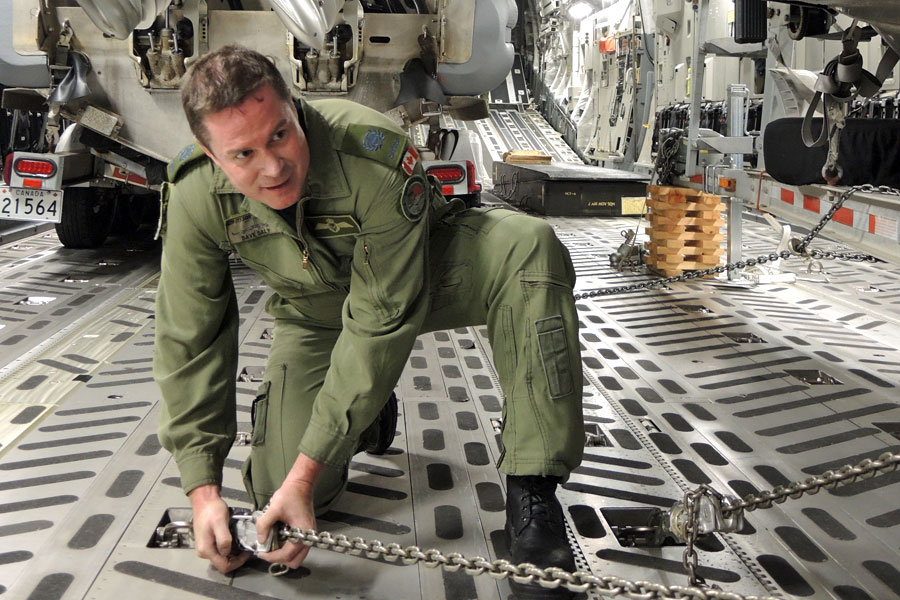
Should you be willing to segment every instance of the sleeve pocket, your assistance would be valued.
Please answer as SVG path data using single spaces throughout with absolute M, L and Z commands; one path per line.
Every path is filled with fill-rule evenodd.
M 539 349 L 551 397 L 556 398 L 572 393 L 573 389 L 571 369 L 570 369 L 566 334 L 564 328 L 562 316 L 552 316 L 535 322 Z
M 270 382 L 266 381 L 260 387 L 251 407 L 251 419 L 252 429 L 251 446 L 256 446 L 265 444 L 268 401 Z

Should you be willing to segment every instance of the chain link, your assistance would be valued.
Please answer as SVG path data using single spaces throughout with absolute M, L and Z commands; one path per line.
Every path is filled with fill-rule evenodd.
M 793 255 L 792 251 L 784 250 L 779 252 L 739 261 L 726 265 L 721 265 L 703 270 L 686 272 L 679 275 L 622 286 L 601 288 L 574 294 L 574 299 L 578 300 L 616 294 L 624 292 L 646 289 L 663 286 L 668 283 L 675 282 L 681 282 L 736 270 L 744 269 L 749 266 L 761 265 L 781 259 L 787 259 Z
M 689 586 L 706 586 L 706 580 L 697 573 L 699 558 L 694 546 L 696 541 L 700 508 L 700 499 L 706 492 L 706 487 L 700 487 L 693 491 L 686 491 L 683 500 L 685 509 L 689 516 L 685 529 L 687 535 L 686 544 L 682 559 L 683 566 L 688 574 Z
M 900 195 L 900 192 L 886 186 L 878 187 L 868 184 L 861 185 L 850 187 L 841 194 L 837 202 L 833 203 L 830 209 L 810 231 L 807 235 L 794 246 L 795 251 L 799 254 L 804 254 L 807 246 L 831 220 L 846 200 L 856 193 L 885 193 L 893 195 Z
M 402 547 L 399 543 L 385 544 L 378 540 L 372 540 L 295 527 L 283 526 L 278 535 L 279 539 L 348 554 L 410 565 L 420 563 L 429 568 L 441 567 L 452 572 L 462 570 L 471 577 L 486 574 L 499 580 L 509 578 L 520 584 L 534 583 L 549 590 L 564 587 L 576 593 L 595 592 L 607 597 L 622 597 L 645 600 L 778 600 L 772 597 L 745 596 L 706 586 L 704 579 L 697 574 L 698 558 L 694 545 L 697 537 L 700 499 L 704 494 L 717 493 L 708 486 L 702 486 L 696 490 L 685 493 L 684 503 L 690 517 L 686 526 L 688 536 L 687 547 L 683 555 L 683 564 L 690 577 L 690 586 L 669 586 L 641 581 L 635 582 L 612 576 L 599 577 L 585 571 L 568 572 L 556 567 L 541 568 L 529 563 L 515 564 L 503 558 L 491 561 L 479 556 L 469 559 L 459 553 L 445 554 L 435 549 L 422 550 L 419 546 Z M 823 488 L 831 488 L 865 478 L 894 471 L 900 463 L 900 455 L 887 452 L 875 459 L 866 459 L 854 466 L 846 465 L 835 471 L 829 471 L 800 483 L 777 487 L 773 490 L 749 495 L 742 501 L 722 511 L 725 517 L 736 511 L 751 511 L 781 503 L 789 498 L 796 499 L 805 494 L 814 494 Z
M 681 146 L 681 142 L 683 137 L 683 132 L 678 131 L 672 133 L 667 137 L 662 140 L 654 167 L 654 174 L 656 181 L 659 185 L 670 185 L 674 179 L 675 175 L 680 174 L 675 171 L 675 158 Z
M 515 564 L 503 558 L 491 561 L 479 556 L 469 559 L 459 553 L 444 554 L 436 549 L 423 550 L 417 546 L 404 547 L 396 543 L 385 544 L 378 540 L 367 541 L 363 538 L 286 526 L 279 531 L 279 539 L 349 554 L 411 565 L 420 563 L 429 568 L 441 567 L 453 573 L 462 569 L 470 576 L 486 574 L 498 580 L 509 578 L 520 584 L 533 583 L 547 589 L 565 588 L 576 593 L 594 592 L 606 597 L 623 597 L 644 600 L 778 600 L 768 596 L 744 596 L 707 586 L 703 577 L 698 574 L 699 558 L 694 547 L 696 543 L 701 496 L 714 491 L 706 485 L 695 490 L 684 493 L 684 504 L 689 516 L 686 526 L 687 540 L 682 562 L 689 577 L 689 586 L 669 586 L 641 581 L 635 582 L 612 576 L 599 577 L 585 571 L 568 572 L 556 567 L 541 568 L 529 563 Z M 638 284 L 594 290 L 575 295 L 576 300 L 664 285 L 669 282 L 683 281 L 788 258 L 795 254 L 806 255 L 816 259 L 828 258 L 875 262 L 874 258 L 863 255 L 816 250 L 806 252 L 806 248 L 849 197 L 858 192 L 870 193 L 875 192 L 900 196 L 900 191 L 889 188 L 864 185 L 848 189 L 810 233 L 794 246 L 794 253 L 787 250 L 708 269 Z M 748 495 L 741 501 L 722 511 L 725 518 L 738 511 L 751 511 L 782 503 L 789 498 L 796 499 L 806 494 L 812 495 L 824 488 L 832 489 L 836 486 L 896 470 L 900 460 L 900 455 L 888 452 L 875 459 L 865 459 L 855 466 L 848 465 L 786 486 L 778 486 L 774 490 Z
M 546 589 L 557 589 L 562 587 L 577 593 L 595 592 L 607 597 L 623 597 L 644 600 L 778 600 L 768 596 L 745 596 L 712 588 L 670 586 L 642 581 L 635 582 L 612 576 L 599 577 L 585 571 L 568 572 L 556 567 L 541 568 L 529 563 L 515 564 L 503 559 L 491 561 L 479 556 L 469 559 L 458 553 L 445 554 L 435 549 L 423 550 L 417 546 L 403 547 L 396 543 L 385 544 L 377 540 L 368 541 L 359 537 L 349 538 L 345 535 L 284 526 L 278 536 L 291 542 L 349 554 L 411 565 L 420 563 L 429 568 L 441 567 L 448 571 L 455 572 L 461 569 L 470 576 L 486 574 L 498 580 L 509 578 L 520 584 L 534 583 Z
M 865 184 L 846 189 L 831 208 L 803 239 L 791 243 L 792 249 L 737 261 L 726 265 L 721 265 L 703 270 L 693 271 L 674 276 L 621 286 L 601 288 L 574 294 L 574 299 L 579 300 L 658 287 L 674 282 L 681 282 L 719 274 L 789 258 L 794 255 L 817 260 L 827 259 L 875 263 L 880 260 L 867 254 L 827 251 L 807 248 L 810 243 L 836 214 L 846 200 L 857 193 L 877 193 L 900 197 L 900 190 L 886 186 L 876 186 Z
M 761 508 L 770 508 L 773 504 L 780 504 L 789 498 L 796 499 L 806 494 L 813 495 L 824 488 L 831 489 L 840 485 L 851 483 L 857 480 L 872 477 L 879 473 L 884 474 L 894 471 L 900 463 L 900 454 L 894 454 L 887 452 L 875 459 L 864 459 L 855 466 L 846 465 L 835 471 L 827 471 L 819 475 L 808 478 L 803 482 L 797 482 L 784 486 L 778 486 L 772 490 L 748 495 L 740 502 L 724 510 L 723 513 L 726 517 L 735 511 L 751 511 Z

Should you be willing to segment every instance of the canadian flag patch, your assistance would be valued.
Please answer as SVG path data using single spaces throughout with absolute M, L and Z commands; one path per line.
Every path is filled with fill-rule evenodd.
M 400 165 L 403 171 L 409 176 L 411 176 L 417 163 L 419 158 L 419 154 L 413 146 L 409 146 L 401 161 Z

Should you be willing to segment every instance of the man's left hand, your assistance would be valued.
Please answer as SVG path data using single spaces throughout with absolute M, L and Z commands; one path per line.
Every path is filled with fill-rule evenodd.
M 278 522 L 302 529 L 316 529 L 316 523 L 314 511 L 312 487 L 304 483 L 294 483 L 286 480 L 272 497 L 268 508 L 256 524 L 260 542 L 265 540 L 271 527 L 276 526 Z M 258 555 L 267 562 L 283 564 L 293 569 L 299 567 L 309 553 L 310 547 L 303 544 L 286 542 L 280 549 Z

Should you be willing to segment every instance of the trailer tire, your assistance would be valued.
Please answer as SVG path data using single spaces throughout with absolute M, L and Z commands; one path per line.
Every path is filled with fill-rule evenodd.
M 60 241 L 65 248 L 80 249 L 97 248 L 103 244 L 109 233 L 115 210 L 115 197 L 105 191 L 92 188 L 68 188 L 66 193 L 61 222 L 56 224 L 56 231 Z

